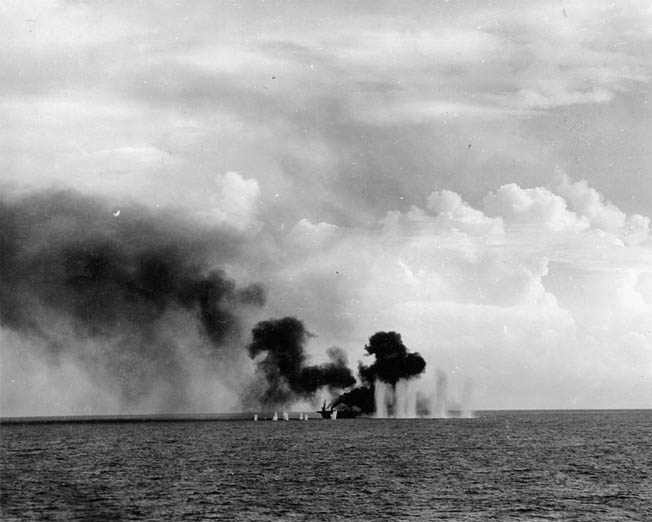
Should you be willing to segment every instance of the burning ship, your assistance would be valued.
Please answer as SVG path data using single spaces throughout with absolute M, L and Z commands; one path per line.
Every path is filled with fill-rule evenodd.
M 332 402 L 328 408 L 325 401 L 321 409 L 317 411 L 323 419 L 333 419 L 350 418 L 354 418 L 358 416 L 362 413 L 361 409 L 357 407 L 350 407 L 346 405 L 342 405 L 336 409 Z

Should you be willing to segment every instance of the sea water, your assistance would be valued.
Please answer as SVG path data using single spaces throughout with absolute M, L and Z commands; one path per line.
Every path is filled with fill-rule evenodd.
M 314 418 L 309 422 L 230 421 L 9 424 L 0 425 L 1 449 L 0 501 L 2 520 L 227 520 L 231 521 L 304 520 L 326 521 L 425 520 L 485 521 L 497 520 L 652 521 L 652 411 L 584 411 L 580 412 L 484 412 L 471 419 L 344 419 L 333 422 Z

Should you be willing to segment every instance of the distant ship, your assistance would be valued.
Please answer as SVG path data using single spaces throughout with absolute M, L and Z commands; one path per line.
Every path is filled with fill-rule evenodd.
M 341 408 L 335 409 L 331 403 L 329 408 L 326 407 L 326 403 L 325 401 L 321 410 L 316 411 L 321 415 L 323 419 L 328 419 L 355 418 L 361 414 L 361 411 L 357 408 Z

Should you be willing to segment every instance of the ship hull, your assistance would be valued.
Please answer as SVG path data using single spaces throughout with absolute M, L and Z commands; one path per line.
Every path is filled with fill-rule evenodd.
M 361 413 L 351 410 L 337 410 L 337 419 L 352 418 L 358 417 Z M 317 411 L 323 419 L 332 419 L 332 415 L 334 410 L 329 410 L 323 409 Z

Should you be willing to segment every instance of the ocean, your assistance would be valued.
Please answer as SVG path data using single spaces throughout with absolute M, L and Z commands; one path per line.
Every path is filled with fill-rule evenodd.
M 0 427 L 1 452 L 0 499 L 2 520 L 133 520 L 316 521 L 439 520 L 462 521 L 652 521 L 652 411 L 595 411 L 481 412 L 471 419 L 349 419 L 278 422 L 245 420 L 183 420 L 124 422 L 3 423 Z

